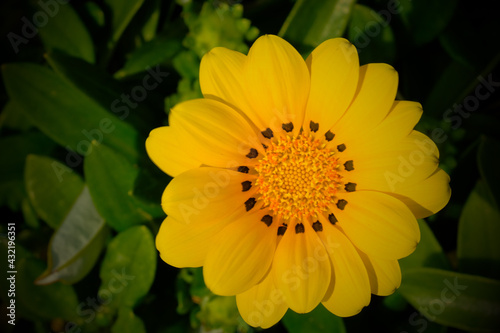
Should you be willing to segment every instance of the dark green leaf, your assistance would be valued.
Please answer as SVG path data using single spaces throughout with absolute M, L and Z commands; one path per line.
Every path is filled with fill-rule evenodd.
M 33 125 L 20 110 L 18 106 L 10 99 L 2 110 L 0 114 L 0 129 L 8 128 L 22 131 L 26 131 L 34 126 Z
M 500 234 L 500 213 L 491 196 L 484 182 L 479 181 L 474 189 L 471 193 L 463 209 L 458 226 L 457 254 L 460 270 L 466 273 L 473 273 L 494 278 L 500 278 L 500 243 L 497 238 Z
M 182 49 L 182 45 L 180 41 L 175 39 L 155 38 L 134 51 L 127 60 L 123 68 L 116 72 L 114 76 L 119 79 L 127 76 L 145 71 L 148 67 L 152 67 L 163 62 L 171 59 Z
M 398 9 L 404 23 L 416 44 L 423 44 L 430 41 L 438 36 L 439 33 L 446 27 L 453 15 L 454 10 L 457 4 L 458 0 L 443 0 L 439 1 L 427 0 L 414 1 L 410 0 L 400 0 L 399 3 Z
M 424 220 L 418 220 L 421 235 L 421 239 L 415 251 L 407 257 L 400 260 L 399 261 L 403 274 L 411 269 L 421 267 L 427 267 L 442 268 L 446 269 L 450 268 L 450 264 L 438 241 L 435 237 L 432 231 Z
M 111 14 L 111 22 L 112 34 L 109 46 L 111 50 L 120 38 L 125 29 L 141 6 L 145 0 L 137 0 L 129 1 L 125 2 L 117 0 L 105 0 L 105 4 L 109 7 Z
M 15 274 L 15 300 L 16 314 L 35 320 L 39 319 L 50 320 L 58 318 L 79 323 L 81 320 L 77 313 L 78 305 L 78 299 L 73 287 L 59 283 L 46 286 L 39 286 L 34 284 L 35 279 L 43 272 L 45 264 L 40 260 L 34 257 L 17 242 L 15 247 L 16 257 L 15 269 L 17 274 L 8 273 L 9 269 L 6 268 L 7 261 L 3 260 L 0 264 L 0 287 L 2 290 L 2 295 L 6 295 L 10 285 L 8 278 Z M 8 239 L 1 237 L 0 244 L 3 253 L 7 253 Z
M 342 318 L 336 316 L 328 311 L 324 306 L 320 304 L 312 312 L 305 314 L 298 314 L 289 309 L 282 320 L 289 333 L 317 332 L 346 333 L 346 330 Z
M 49 69 L 32 63 L 16 63 L 2 66 L 6 88 L 10 97 L 18 104 L 28 119 L 56 142 L 82 155 L 92 154 L 92 142 L 106 144 L 133 158 L 137 154 L 136 143 L 138 134 L 135 129 L 89 99 L 86 95 L 69 85 L 55 73 Z M 77 166 L 82 160 L 75 154 L 68 157 L 70 167 Z
M 26 160 L 25 173 L 24 179 L 28 196 L 33 206 L 39 217 L 43 219 L 46 223 L 54 229 L 58 228 L 70 210 L 72 206 L 83 189 L 84 183 L 80 176 L 61 163 L 51 158 L 45 156 L 29 155 Z
M 500 178 L 498 175 L 500 168 L 500 142 L 490 138 L 483 138 L 479 148 L 478 157 L 478 164 L 480 173 L 486 184 L 487 188 L 490 192 L 494 203 L 496 203 L 496 207 L 500 209 Z
M 0 205 L 8 204 L 12 210 L 17 210 L 22 199 L 25 195 L 24 176 L 23 172 L 26 158 L 28 154 L 32 153 L 37 154 L 47 154 L 53 150 L 55 145 L 50 139 L 41 133 L 37 132 L 31 132 L 21 135 L 17 135 L 6 137 L 0 139 L 0 150 L 3 156 L 8 156 L 8 158 L 1 158 L 0 161 L 0 192 Z
M 382 17 L 375 11 L 364 5 L 356 4 L 353 8 L 349 24 L 348 33 L 349 40 L 355 45 L 358 51 L 360 59 L 360 63 L 363 64 L 379 62 L 392 63 L 395 57 L 396 49 L 394 37 L 392 30 L 389 24 L 391 18 L 390 13 L 388 17 Z
M 46 49 L 50 50 L 54 49 L 58 49 L 68 54 L 82 59 L 90 63 L 95 62 L 93 42 L 85 26 L 78 15 L 70 4 L 60 5 L 54 2 L 53 12 L 48 13 L 51 17 L 43 27 L 40 27 L 39 32 Z
M 399 291 L 407 300 L 429 320 L 448 326 L 474 332 L 496 332 L 500 324 L 500 281 L 438 269 L 428 268 L 419 268 L 407 271 Z
M 133 308 L 148 292 L 153 282 L 156 269 L 157 255 L 152 234 L 145 226 L 135 226 L 119 234 L 112 240 L 108 246 L 107 251 L 100 270 L 101 283 L 99 295 L 110 300 L 107 306 L 112 309 L 117 310 L 121 307 L 126 307 Z
M 139 317 L 135 315 L 131 308 L 121 307 L 118 313 L 118 317 L 116 321 L 111 328 L 111 333 L 145 333 L 146 329 L 143 322 Z
M 342 36 L 347 25 L 355 0 L 319 0 L 315 1 L 305 0 L 297 0 L 294 6 L 279 32 L 279 36 L 284 38 L 298 48 L 301 53 L 305 53 L 311 50 L 322 42 L 330 38 L 338 37 Z
M 100 254 L 108 235 L 108 229 L 103 219 L 97 212 L 87 187 L 84 187 L 62 224 L 53 235 L 49 244 L 48 259 L 48 268 L 39 278 L 38 276 L 36 283 L 41 285 L 61 281 L 68 283 L 74 283 L 80 280 L 92 269 Z
M 151 220 L 155 217 L 164 215 L 159 204 L 147 203 L 139 200 L 134 194 L 134 190 L 137 179 L 140 173 L 138 166 L 130 163 L 126 158 L 103 145 L 93 147 L 93 153 L 86 158 L 84 162 L 84 170 L 86 179 L 90 192 L 98 210 L 105 219 L 107 223 L 117 231 L 122 231 L 132 226 Z

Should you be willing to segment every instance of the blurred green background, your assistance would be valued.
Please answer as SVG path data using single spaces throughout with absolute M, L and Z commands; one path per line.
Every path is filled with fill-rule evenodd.
M 427 134 L 439 145 L 441 165 L 451 176 L 452 198 L 446 209 L 420 223 L 423 238 L 415 253 L 401 261 L 403 284 L 396 293 L 388 297 L 372 296 L 371 304 L 355 317 L 340 319 L 320 306 L 310 314 L 298 315 L 290 311 L 269 332 L 500 332 L 500 111 L 500 12 L 492 1 L 424 0 L 213 0 L 207 1 L 113 0 L 73 1 L 53 0 L 23 1 L 5 0 L 0 5 L 1 46 L 0 117 L 0 226 L 2 255 L 0 263 L 0 331 L 9 332 L 255 332 L 238 315 L 234 297 L 216 297 L 204 286 L 201 269 L 174 269 L 160 260 L 153 242 L 164 215 L 159 204 L 161 193 L 170 180 L 149 161 L 143 146 L 149 131 L 166 123 L 169 108 L 179 102 L 201 96 L 198 79 L 199 63 L 203 54 L 218 45 L 245 52 L 260 34 L 278 34 L 290 42 L 306 57 L 312 49 L 326 39 L 343 35 L 357 46 L 361 63 L 384 62 L 393 65 L 400 74 L 399 98 L 421 102 L 425 110 L 417 129 Z M 9 256 L 9 237 L 15 228 L 15 261 Z M 15 327 L 9 321 L 11 299 L 15 299 Z M 15 271 L 15 285 L 10 284 L 11 271 Z

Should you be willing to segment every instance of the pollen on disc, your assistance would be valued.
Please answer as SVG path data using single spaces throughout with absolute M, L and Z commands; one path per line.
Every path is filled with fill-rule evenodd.
M 337 192 L 343 188 L 341 164 L 333 151 L 327 148 L 323 141 L 300 133 L 297 137 L 285 136 L 280 137 L 271 142 L 263 157 L 255 168 L 258 173 L 256 183 L 260 197 L 264 205 L 272 210 L 275 215 L 280 216 L 284 221 L 294 218 L 298 220 L 315 219 L 321 214 L 326 211 L 336 197 Z

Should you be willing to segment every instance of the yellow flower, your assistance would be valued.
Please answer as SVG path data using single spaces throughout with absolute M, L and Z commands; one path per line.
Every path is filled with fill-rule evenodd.
M 421 104 L 395 100 L 398 82 L 397 72 L 387 64 L 370 64 L 360 67 L 356 48 L 344 38 L 330 39 L 318 46 L 305 61 L 291 45 L 279 37 L 266 35 L 256 41 L 247 55 L 223 48 L 215 48 L 202 58 L 200 73 L 200 82 L 204 98 L 180 103 L 170 111 L 169 126 L 153 129 L 146 143 L 148 154 L 157 166 L 173 177 L 162 197 L 162 206 L 168 216 L 161 227 L 155 242 L 163 260 L 176 267 L 202 267 L 206 284 L 215 294 L 236 295 L 238 308 L 245 321 L 254 326 L 269 327 L 279 321 L 288 308 L 300 313 L 310 312 L 320 303 L 337 316 L 353 316 L 370 303 L 370 294 L 388 295 L 400 286 L 401 274 L 397 260 L 412 253 L 421 237 L 416 219 L 431 215 L 444 207 L 450 198 L 449 176 L 438 167 L 438 150 L 434 143 L 422 133 L 412 130 L 422 114 Z

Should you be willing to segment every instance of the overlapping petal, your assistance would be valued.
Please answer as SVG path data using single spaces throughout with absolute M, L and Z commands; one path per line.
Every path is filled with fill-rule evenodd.
M 273 260 L 277 238 L 277 227 L 275 222 L 269 226 L 261 220 L 268 212 L 260 210 L 250 214 L 246 214 L 225 227 L 219 234 L 207 256 L 204 268 L 204 277 L 207 287 L 215 293 L 221 295 L 233 295 L 241 293 L 251 288 L 261 280 L 268 271 Z
M 296 232 L 293 227 L 289 227 L 280 242 L 276 251 L 273 267 L 276 285 L 283 293 L 285 299 L 289 307 L 296 312 L 301 313 L 305 313 L 314 309 L 320 302 L 323 298 L 330 284 L 331 268 L 330 262 L 325 247 L 320 239 L 309 223 L 302 224 L 304 229 L 303 232 Z
M 374 294 L 382 296 L 386 296 L 391 294 L 401 285 L 401 271 L 397 260 L 388 260 L 372 257 L 360 251 L 359 254 L 364 263 L 368 273 L 370 281 L 371 291 Z
M 281 290 L 279 289 L 274 281 L 274 275 L 269 272 L 265 278 L 258 284 L 246 291 L 236 296 L 237 305 L 241 315 L 246 322 L 252 326 L 256 327 L 269 328 L 278 322 L 284 315 L 288 308 Z
M 306 110 L 304 125 L 304 129 L 308 131 L 310 122 L 312 121 L 320 125 L 319 132 L 324 133 L 328 131 L 343 115 L 351 103 L 357 88 L 359 75 L 359 60 L 357 51 L 353 44 L 342 38 L 336 38 L 327 40 L 314 49 L 306 61 L 310 72 L 311 80 L 311 88 Z

